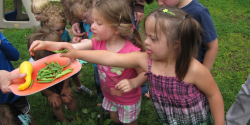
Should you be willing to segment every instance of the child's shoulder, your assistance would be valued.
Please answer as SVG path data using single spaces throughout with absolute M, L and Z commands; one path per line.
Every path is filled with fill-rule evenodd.
M 132 52 L 136 51 L 140 51 L 141 49 L 133 44 L 131 41 L 127 40 L 126 39 L 126 43 L 124 47 L 122 48 L 125 49 L 127 51 Z
M 191 63 L 190 64 L 188 71 L 185 78 L 184 79 L 185 82 L 190 83 L 196 83 L 194 82 L 198 80 L 196 79 L 200 79 L 210 76 L 211 74 L 207 67 L 206 67 L 202 64 L 196 59 L 193 59 Z
M 193 59 L 193 60 L 190 65 L 188 72 L 190 71 L 192 74 L 198 74 L 209 71 L 207 67 L 206 67 L 196 59 Z

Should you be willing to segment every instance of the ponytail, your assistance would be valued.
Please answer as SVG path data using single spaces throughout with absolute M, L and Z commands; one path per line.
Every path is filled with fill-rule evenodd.
M 133 36 L 131 40 L 132 43 L 136 46 L 142 49 L 140 50 L 143 52 L 145 52 L 145 48 L 141 37 L 139 31 L 135 28 L 134 27 Z
M 200 33 L 202 30 L 198 22 L 192 18 L 188 15 L 187 15 L 183 17 L 183 21 L 181 25 L 180 26 L 180 46 L 179 53 L 176 64 L 176 68 L 175 68 L 177 76 L 179 80 L 183 80 L 188 71 L 188 69 L 192 60 L 197 56 L 198 49 L 198 45 L 200 45 L 201 39 Z

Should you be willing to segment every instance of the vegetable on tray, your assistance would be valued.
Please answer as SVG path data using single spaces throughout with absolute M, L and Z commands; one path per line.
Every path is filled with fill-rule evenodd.
M 46 63 L 45 61 L 46 67 L 43 68 L 39 70 L 37 75 L 36 82 L 41 83 L 48 83 L 52 82 L 56 79 L 61 77 L 67 74 L 72 72 L 73 70 L 73 68 L 71 68 L 64 70 L 67 66 L 70 65 L 71 62 L 71 60 L 69 64 L 65 66 L 64 65 L 62 66 L 57 62 Z
M 26 73 L 27 75 L 25 77 L 26 82 L 22 84 L 18 87 L 18 90 L 24 90 L 28 88 L 31 84 L 32 80 L 32 76 L 33 68 L 32 64 L 28 61 L 25 61 L 21 63 L 19 68 L 19 72 L 22 73 Z

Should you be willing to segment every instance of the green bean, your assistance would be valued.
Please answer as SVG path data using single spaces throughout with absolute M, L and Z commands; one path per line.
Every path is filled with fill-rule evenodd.
M 41 76 L 44 78 L 48 78 L 55 77 L 57 75 L 53 74 L 54 75 L 50 74 L 50 75 Z
M 69 68 L 71 69 L 68 69 L 64 71 L 57 75 L 55 79 L 59 78 L 67 74 L 72 72 L 73 70 L 73 68 Z
M 31 80 L 31 85 L 30 83 L 29 90 L 33 84 L 33 80 Z
M 42 81 L 38 81 L 38 83 L 49 83 L 54 81 L 52 80 L 40 80 Z
M 67 53 L 68 50 L 66 49 L 62 49 L 64 50 L 58 50 L 52 52 L 59 53 Z
M 38 80 L 44 81 L 49 80 L 53 80 L 53 78 L 42 78 Z

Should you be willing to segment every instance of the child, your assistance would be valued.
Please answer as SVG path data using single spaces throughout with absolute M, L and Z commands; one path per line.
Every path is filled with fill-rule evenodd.
M 11 104 L 4 103 L 0 104 L 0 118 L 1 116 L 0 123 L 2 125 L 29 125 L 30 121 L 30 117 L 32 117 L 28 114 L 24 114 L 17 108 L 12 104 Z
M 34 15 L 37 21 L 40 21 L 41 17 L 41 14 L 44 9 L 52 5 L 50 3 L 48 0 L 33 0 L 32 4 L 31 5 L 31 11 Z M 42 27 L 42 22 L 41 25 Z
M 65 0 L 65 3 L 62 5 L 65 5 L 65 10 L 67 18 L 71 20 L 81 20 L 81 22 L 83 26 L 81 30 L 87 32 L 85 32 L 88 37 L 88 39 L 91 39 L 93 36 L 93 34 L 91 30 L 90 25 L 92 23 L 92 19 L 89 13 L 91 9 L 99 0 L 79 0 L 77 1 Z M 103 99 L 103 94 L 100 88 L 100 84 L 99 80 L 98 73 L 97 65 L 93 63 L 94 69 L 95 82 L 98 96 Z M 141 88 L 142 95 L 144 95 L 149 98 L 148 88 L 147 87 L 147 83 L 145 83 Z M 81 37 L 74 37 L 72 41 L 74 43 L 76 43 L 81 40 Z M 141 10 L 140 5 L 145 2 L 138 2 L 139 4 L 134 8 L 140 8 L 140 12 Z M 78 25 L 78 23 L 76 23 L 72 25 L 72 31 L 74 25 Z M 137 30 L 139 27 L 139 25 L 137 25 L 136 28 Z M 134 19 L 133 21 L 132 19 L 133 24 L 135 23 Z M 102 104 L 96 104 L 99 106 Z M 131 18 L 134 18 L 132 15 Z M 130 3 L 129 6 L 131 7 Z M 126 4 L 128 4 L 127 2 Z M 79 10 L 80 8 L 80 12 Z
M 83 38 L 91 39 L 93 37 L 93 33 L 92 33 L 90 24 L 92 23 L 90 13 L 91 8 L 95 5 L 98 0 L 78 0 L 74 1 L 70 0 L 61 0 L 62 4 L 65 11 L 66 17 L 73 22 L 72 20 L 82 20 L 78 23 L 74 23 L 72 26 L 72 32 L 74 26 L 77 27 L 81 26 L 81 33 L 84 32 L 82 35 L 79 35 L 79 33 L 73 33 L 77 36 L 72 39 L 72 43 L 77 43 L 77 41 L 79 41 Z M 97 66 L 96 64 L 92 64 L 94 68 L 94 77 L 97 93 L 98 97 L 97 100 L 97 106 L 101 106 L 103 104 L 101 103 L 104 97 L 103 92 L 102 94 L 100 83 Z M 101 101 L 98 101 L 99 99 L 100 97 Z
M 118 53 L 127 53 L 140 50 L 144 51 L 144 47 L 142 42 L 140 36 L 139 32 L 135 29 L 132 23 L 131 16 L 131 12 L 129 8 L 124 1 L 120 0 L 106 0 L 98 2 L 92 9 L 91 12 L 91 16 L 93 20 L 91 27 L 94 37 L 92 40 L 85 39 L 81 43 L 73 44 L 67 44 L 68 46 L 72 46 L 77 49 L 103 50 L 107 50 Z M 104 99 L 102 105 L 104 109 L 109 111 L 111 119 L 116 123 L 133 124 L 137 124 L 136 120 L 140 112 L 141 102 L 141 89 L 140 87 L 132 89 L 133 84 L 141 84 L 145 83 L 147 79 L 144 75 L 144 73 L 137 69 L 138 75 L 134 69 L 127 69 L 115 67 L 110 67 L 102 65 L 98 65 L 98 71 L 101 84 L 101 88 L 104 95 Z M 61 43 L 44 41 L 36 41 L 31 45 L 30 49 L 34 49 L 35 51 L 41 49 L 53 50 L 57 50 Z M 115 88 L 116 84 L 121 84 L 125 87 L 123 91 L 119 91 Z M 127 92 L 127 89 L 131 90 L 130 92 Z M 133 34 L 133 37 L 129 37 Z
M 18 50 L 14 47 L 13 46 L 4 36 L 0 31 L 0 70 L 5 70 L 10 72 L 11 71 L 15 69 L 12 64 L 11 61 L 17 61 L 19 58 L 19 54 Z M 29 114 L 31 115 L 30 111 L 29 113 L 30 107 L 29 102 L 26 97 L 27 96 L 18 96 L 12 93 L 4 94 L 1 90 L 0 92 L 0 103 L 7 103 L 11 104 L 15 106 L 24 114 Z M 32 124 L 35 125 L 36 125 L 36 123 L 34 119 L 32 119 Z
M 49 6 L 51 7 L 47 7 L 42 13 L 41 21 L 44 26 L 44 27 L 48 27 L 50 30 L 54 31 L 60 35 L 61 37 L 62 35 L 62 41 L 65 42 L 70 42 L 71 40 L 71 38 L 67 31 L 66 29 L 65 31 L 66 23 L 66 18 L 64 13 L 61 8 L 60 8 L 56 6 Z M 71 77 L 76 86 L 76 92 L 83 93 L 81 94 L 86 93 L 91 95 L 93 93 L 88 88 L 82 85 L 80 79 L 78 75 L 79 75 L 80 71 Z
M 250 91 L 250 74 L 245 82 L 245 84 L 243 84 L 241 89 L 238 94 L 234 103 L 230 108 L 226 115 L 226 119 L 225 124 L 228 125 L 245 125 L 249 122 L 250 116 L 250 110 L 249 106 L 250 102 L 249 100 L 250 96 L 249 89 Z
M 75 39 L 73 38 L 73 42 L 75 42 L 79 40 L 75 40 L 77 38 L 92 38 L 92 34 L 93 35 L 91 31 L 88 31 L 92 29 L 90 29 L 90 25 L 92 21 L 91 17 L 89 13 L 91 9 L 95 4 L 98 0 L 61 0 L 62 5 L 65 11 L 65 12 L 67 19 L 69 19 L 72 25 L 72 32 L 76 35 Z M 90 34 L 85 33 L 85 31 L 87 32 Z M 84 33 L 81 32 L 83 32 L 84 30 Z
M 70 111 L 72 111 L 76 112 L 77 108 L 76 102 L 73 98 L 72 91 L 70 87 L 69 80 L 71 79 L 67 79 L 49 88 L 42 91 L 41 90 L 42 95 L 46 96 L 48 100 L 50 105 L 52 106 L 53 110 L 54 113 L 60 122 L 63 122 L 65 119 L 68 124 L 69 122 L 64 116 L 62 110 L 62 104 L 63 102 L 67 106 Z M 45 40 L 58 41 L 62 41 L 61 36 L 55 32 L 51 31 L 47 28 L 46 27 L 42 27 L 41 29 L 32 34 L 28 40 L 28 47 L 31 45 L 34 40 Z M 36 51 L 34 56 L 33 54 L 32 58 L 35 60 L 37 60 L 44 57 L 50 55 L 55 53 L 50 51 L 44 50 L 39 50 L 41 51 Z
M 203 64 L 204 64 L 210 71 L 212 67 L 216 58 L 218 51 L 218 42 L 216 30 L 211 17 L 208 9 L 201 5 L 198 0 L 183 0 L 176 2 L 172 2 L 168 0 L 157 0 L 159 6 L 175 6 L 182 9 L 193 17 L 201 26 L 204 32 L 201 34 L 202 40 L 202 42 L 199 48 L 198 54 L 196 58 L 199 61 Z
M 139 67 L 148 72 L 146 74 L 148 77 L 150 85 L 150 95 L 153 105 L 161 124 L 177 125 L 178 124 L 198 124 L 196 125 L 205 124 L 224 124 L 224 108 L 222 96 L 217 85 L 214 80 L 209 70 L 197 60 L 194 58 L 197 53 L 197 47 L 200 31 L 201 30 L 199 24 L 186 13 L 182 10 L 174 7 L 164 7 L 152 11 L 145 19 L 144 25 L 146 34 L 147 36 L 145 42 L 147 52 L 135 52 L 127 54 L 120 54 L 104 51 L 84 51 L 76 50 L 65 44 L 57 49 L 67 48 L 68 52 L 61 55 L 66 57 L 83 59 L 87 61 L 104 65 L 130 68 Z M 123 89 L 122 85 L 116 85 L 116 89 Z M 132 88 L 140 86 L 135 84 Z

